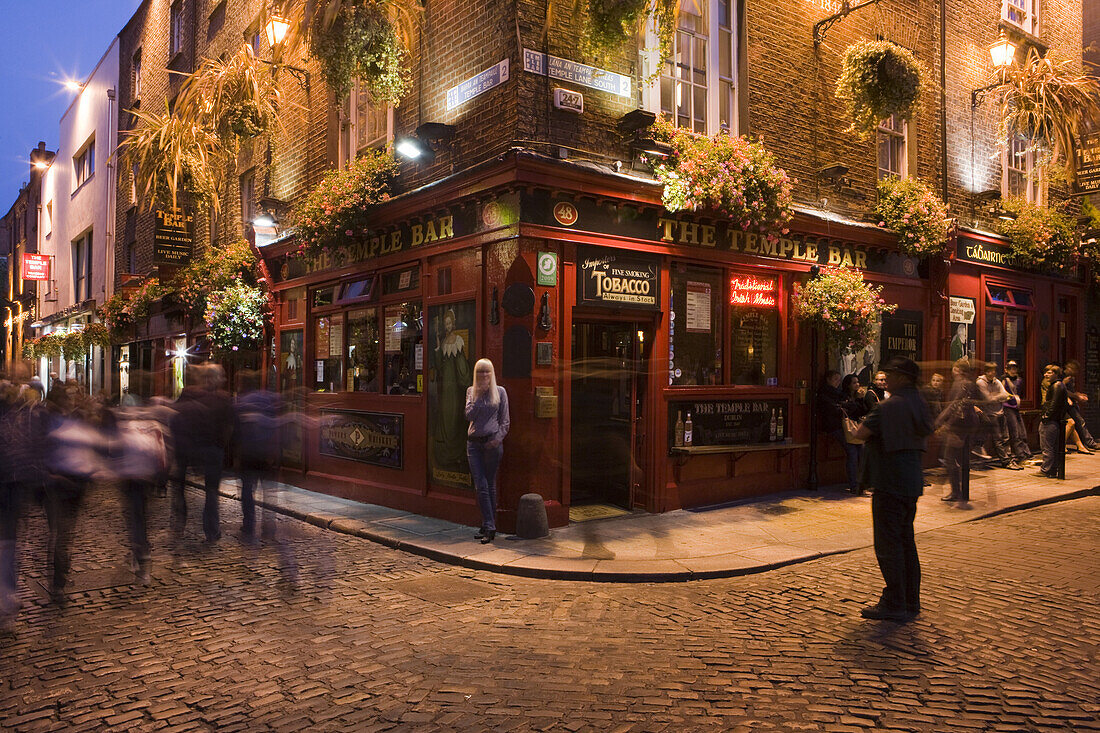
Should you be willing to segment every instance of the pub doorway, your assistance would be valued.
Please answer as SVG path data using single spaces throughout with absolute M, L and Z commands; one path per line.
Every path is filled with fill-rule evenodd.
M 572 329 L 571 400 L 571 506 L 608 504 L 630 511 L 642 491 L 645 481 L 646 399 L 654 329 L 651 323 L 632 321 L 575 321 Z

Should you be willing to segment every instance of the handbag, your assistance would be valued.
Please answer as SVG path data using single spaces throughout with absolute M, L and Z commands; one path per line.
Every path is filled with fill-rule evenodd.
M 849 444 L 860 445 L 865 443 L 864 439 L 855 438 L 855 435 L 862 426 L 862 421 L 857 421 L 852 419 L 845 415 L 842 418 L 842 424 L 845 442 Z

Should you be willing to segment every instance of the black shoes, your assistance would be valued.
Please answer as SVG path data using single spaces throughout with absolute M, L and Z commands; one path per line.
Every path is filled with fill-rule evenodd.
M 483 539 L 486 535 L 486 531 L 485 528 L 480 528 L 477 533 L 473 537 L 474 539 L 479 540 Z
M 903 623 L 907 622 L 911 616 L 910 612 L 903 608 L 896 608 L 884 605 L 880 602 L 868 607 L 862 609 L 860 613 L 863 618 L 878 620 L 888 620 Z
M 941 501 L 948 502 L 955 502 L 960 500 L 960 496 L 956 493 L 953 492 L 941 498 Z
M 481 544 L 487 544 L 492 542 L 496 534 L 495 530 L 486 530 L 481 540 Z

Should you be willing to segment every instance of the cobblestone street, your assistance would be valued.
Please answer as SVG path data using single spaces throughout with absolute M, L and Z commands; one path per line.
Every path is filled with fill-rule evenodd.
M 44 519 L 32 510 L 23 560 L 23 608 L 12 633 L 0 635 L 0 729 L 7 730 L 659 730 L 1100 730 L 1100 557 L 1100 497 L 1085 498 L 923 533 L 917 536 L 924 570 L 923 616 L 907 625 L 861 620 L 857 611 L 876 597 L 881 581 L 871 550 L 862 550 L 745 577 L 684 583 L 615 584 L 535 580 L 453 567 L 280 517 L 281 544 L 241 545 L 230 528 L 240 523 L 239 504 L 222 500 L 224 539 L 212 548 L 199 542 L 199 494 L 192 493 L 189 532 L 175 540 L 167 530 L 166 499 L 155 500 L 153 512 L 154 582 L 149 589 L 131 584 L 118 501 L 103 488 L 90 497 L 79 524 L 70 604 L 62 609 L 46 602 Z

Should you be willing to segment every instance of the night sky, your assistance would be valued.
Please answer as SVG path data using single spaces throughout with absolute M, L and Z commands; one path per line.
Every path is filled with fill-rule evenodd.
M 49 150 L 57 150 L 60 120 L 75 94 L 63 87 L 63 80 L 71 78 L 82 81 L 88 77 L 115 37 L 140 4 L 140 0 L 0 0 L 0 166 L 0 214 L 6 212 L 14 202 L 22 185 L 28 180 L 30 151 L 43 139 Z

